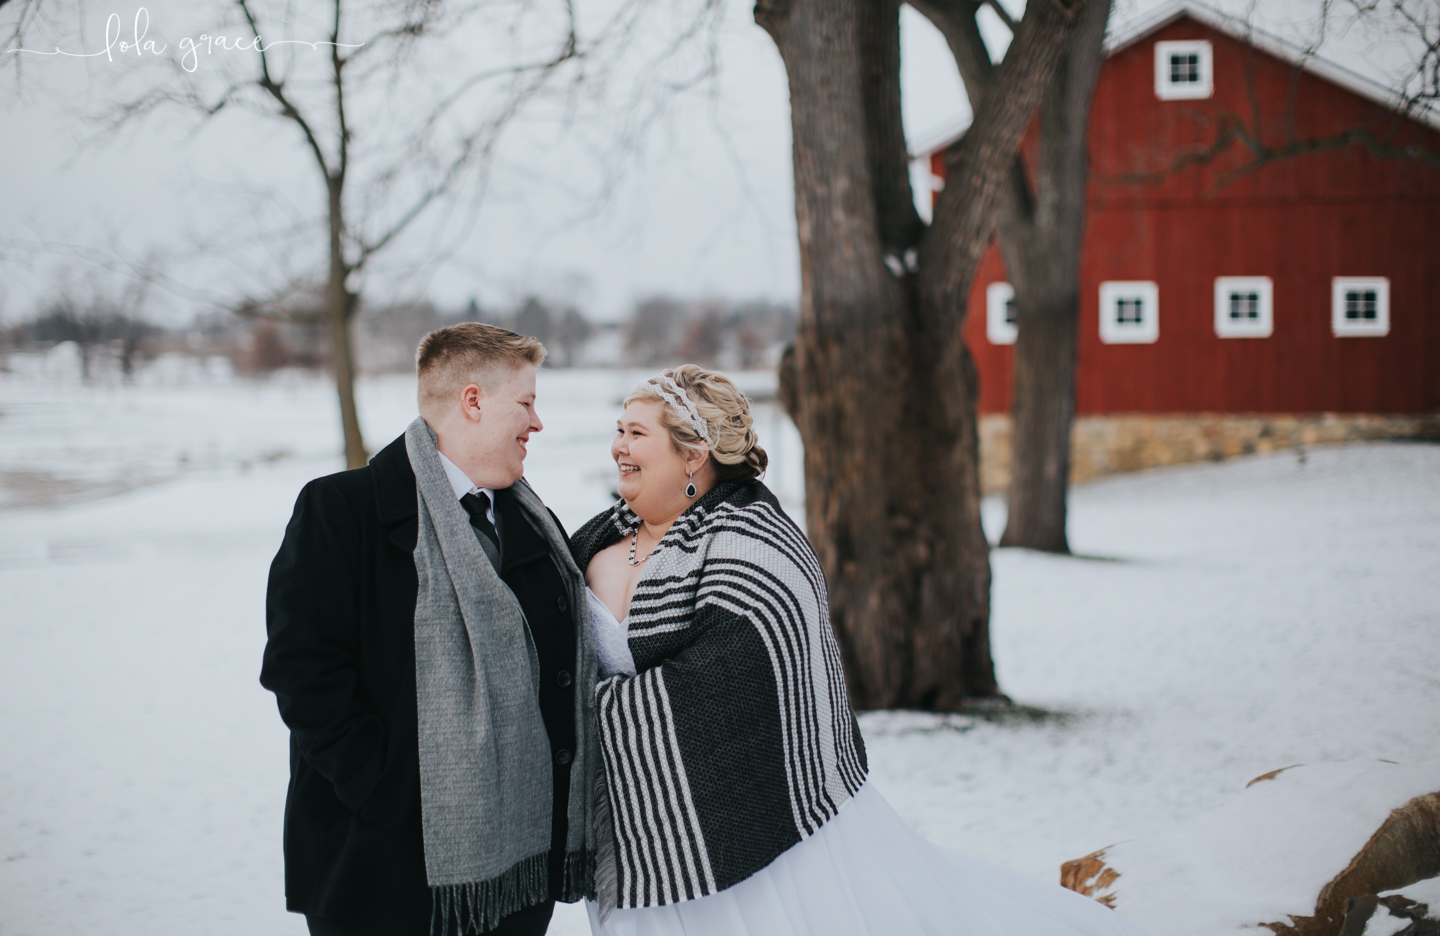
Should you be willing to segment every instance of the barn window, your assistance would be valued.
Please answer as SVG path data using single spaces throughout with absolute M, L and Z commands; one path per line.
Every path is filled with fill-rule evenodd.
M 1348 323 L 1368 321 L 1372 322 L 1376 319 L 1377 291 L 1373 289 L 1346 290 L 1345 297 L 1345 318 Z
M 1153 282 L 1140 281 L 1136 282 L 1105 282 L 1100 285 L 1100 337 L 1104 343 L 1153 343 L 1158 339 L 1159 327 L 1158 285 Z
M 1273 333 L 1273 285 L 1269 277 L 1220 277 L 1215 280 L 1215 333 L 1222 338 L 1268 338 Z
M 1212 47 L 1208 41 L 1173 41 L 1155 43 L 1155 93 L 1160 100 L 1180 100 L 1209 99 L 1213 93 Z
M 988 285 L 986 291 L 986 331 L 988 340 L 993 344 L 999 345 L 1015 343 L 1017 334 L 1014 298 L 1014 290 L 1010 283 L 1003 282 L 995 282 Z
M 1381 277 L 1337 277 L 1332 280 L 1332 332 L 1339 337 L 1375 337 L 1389 334 L 1389 280 Z
M 1183 54 L 1171 54 L 1169 58 L 1170 72 L 1169 80 L 1170 84 L 1194 84 L 1200 82 L 1199 58 L 1198 54 L 1192 52 Z

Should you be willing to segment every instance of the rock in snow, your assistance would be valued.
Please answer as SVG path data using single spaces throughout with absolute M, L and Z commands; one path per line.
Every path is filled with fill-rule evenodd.
M 1146 841 L 1120 843 L 1062 865 L 1061 884 L 1107 904 L 1148 932 L 1170 936 L 1200 936 L 1261 927 L 1283 936 L 1390 936 L 1440 933 L 1429 917 L 1440 917 L 1440 885 L 1440 761 L 1407 767 L 1379 760 L 1288 767 L 1256 777 L 1237 798 L 1176 828 L 1171 834 Z

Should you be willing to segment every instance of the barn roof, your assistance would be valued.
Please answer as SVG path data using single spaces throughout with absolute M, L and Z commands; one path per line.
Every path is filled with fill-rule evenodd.
M 1189 17 L 1237 40 L 1246 43 L 1387 108 L 1398 109 L 1401 103 L 1394 91 L 1345 67 L 1329 61 L 1295 44 L 1260 30 L 1246 20 L 1224 13 L 1196 0 L 1175 0 L 1126 25 L 1119 31 L 1106 37 L 1105 50 L 1107 58 L 1141 41 L 1179 19 Z M 956 142 L 969 127 L 972 117 L 966 116 L 923 136 L 911 150 L 913 158 L 919 158 Z M 1411 116 L 1432 127 L 1440 128 L 1440 113 L 1433 109 L 1419 109 Z

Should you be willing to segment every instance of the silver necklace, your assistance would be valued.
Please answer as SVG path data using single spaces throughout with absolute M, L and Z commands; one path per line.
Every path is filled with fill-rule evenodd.
M 637 525 L 630 547 L 628 559 L 628 563 L 632 566 L 639 566 L 660 551 L 662 545 L 657 543 L 657 547 L 644 557 L 638 560 L 636 558 L 636 552 L 640 527 Z

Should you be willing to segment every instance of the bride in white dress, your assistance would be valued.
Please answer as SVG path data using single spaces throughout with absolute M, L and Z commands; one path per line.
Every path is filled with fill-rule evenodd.
M 935 845 L 911 829 L 867 780 L 863 741 L 848 705 L 818 564 L 807 542 L 757 477 L 765 467 L 744 396 L 725 376 L 689 365 L 650 379 L 627 398 L 611 451 L 620 473 L 620 503 L 588 522 L 572 539 L 589 587 L 588 612 L 601 666 L 597 700 L 606 774 L 610 847 L 602 846 L 597 872 L 600 900 L 587 902 L 593 932 L 605 936 L 879 936 L 883 934 L 961 934 L 973 936 L 1143 936 L 1133 925 L 1089 898 Z

